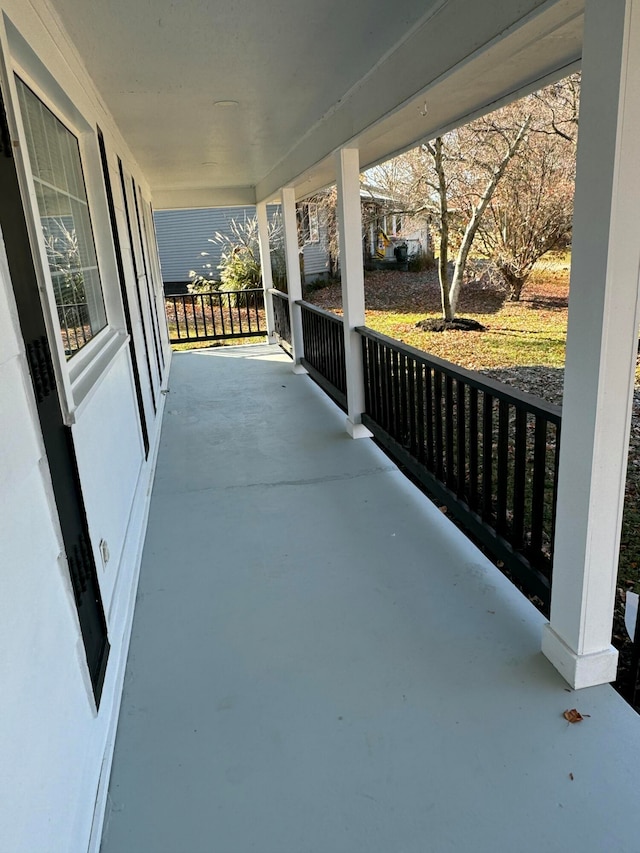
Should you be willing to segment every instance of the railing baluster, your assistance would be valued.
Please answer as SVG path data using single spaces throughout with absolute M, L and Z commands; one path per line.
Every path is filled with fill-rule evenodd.
M 420 462 L 424 464 L 426 458 L 425 437 L 425 423 L 426 419 L 425 410 L 425 366 L 419 362 L 415 363 L 417 374 L 416 379 L 417 405 L 417 457 Z
M 496 529 L 501 533 L 506 533 L 507 529 L 508 479 L 509 471 L 509 403 L 501 399 L 499 403 L 498 414 L 498 441 L 497 464 L 497 493 L 496 516 Z
M 547 421 L 539 415 L 535 417 L 534 454 L 532 492 L 531 537 L 530 545 L 532 553 L 538 555 L 542 552 L 545 506 L 546 477 L 547 439 Z
M 438 370 L 434 370 L 434 398 L 433 409 L 435 432 L 435 469 L 436 475 L 443 483 L 445 478 L 443 427 L 442 373 Z
M 191 301 L 191 313 L 192 327 L 194 334 L 189 334 L 190 338 L 198 338 L 198 331 L 196 311 L 196 303 L 197 295 L 193 294 Z
M 453 379 L 448 373 L 445 377 L 445 437 L 446 481 L 450 488 L 455 489 L 454 450 L 454 410 Z
M 244 328 L 248 334 L 252 331 L 251 310 L 251 301 L 250 296 L 245 290 L 243 293 L 243 304 L 244 324 Z
M 204 334 L 205 337 L 208 337 L 208 331 L 206 317 L 205 305 L 204 303 L 205 295 L 201 293 L 200 302 L 201 311 L 202 315 L 202 319 Z
M 485 391 L 483 403 L 482 461 L 482 517 L 485 522 L 492 526 L 493 520 L 493 406 L 493 396 Z
M 209 293 L 209 307 L 211 311 L 211 319 L 213 323 L 213 332 L 217 337 L 216 318 L 216 307 L 213 303 L 213 296 Z
M 391 354 L 388 347 L 380 346 L 380 373 L 382 380 L 382 422 L 385 429 L 388 433 L 391 433 L 391 380 L 389 366 L 389 361 Z
M 223 293 L 216 293 L 217 303 L 220 316 L 221 324 L 223 335 L 226 334 L 226 329 L 224 308 L 223 301 Z M 233 334 L 233 326 L 231 331 Z
M 434 433 L 434 391 L 433 372 L 431 366 L 425 365 L 425 384 L 427 440 L 426 451 L 427 467 L 429 471 L 434 472 L 436 468 L 435 438 Z
M 400 435 L 401 431 L 400 398 L 399 363 L 399 352 L 394 349 L 390 351 L 391 359 L 391 386 L 393 402 L 393 435 L 396 440 L 401 441 Z
M 371 351 L 372 342 L 363 337 L 361 341 L 364 381 L 364 396 L 365 398 L 364 409 L 366 413 L 371 413 L 371 403 L 372 397 L 375 398 L 375 392 L 373 389 L 373 384 L 371 372 Z
M 417 456 L 417 422 L 416 391 L 415 381 L 416 371 L 416 364 L 414 358 L 408 358 L 408 399 L 409 421 L 409 443 L 410 451 L 413 456 Z
M 202 294 L 198 294 L 198 319 L 201 325 L 202 329 L 202 333 L 197 333 L 197 337 L 207 336 L 206 335 L 205 327 L 203 321 L 204 310 L 203 303 L 204 297 Z
M 372 402 L 372 407 L 376 413 L 376 422 L 380 423 L 384 423 L 384 400 L 382 370 L 382 356 L 381 345 L 378 341 L 373 341 L 374 347 L 375 371 L 376 384 L 375 387 L 377 400 Z
M 177 337 L 179 341 L 181 338 L 180 326 L 177 307 L 176 296 L 172 297 L 176 327 Z
M 466 480 L 467 459 L 466 450 L 466 394 L 465 392 L 466 386 L 459 378 L 456 382 L 456 417 L 457 473 L 457 494 L 461 499 L 466 500 L 467 485 Z
M 407 440 L 408 424 L 407 387 L 407 361 L 405 353 L 399 353 L 398 365 L 400 385 L 400 405 L 399 409 L 400 421 L 400 431 L 398 437 L 400 442 L 404 447 L 408 446 Z
M 557 500 L 558 478 L 560 443 L 560 425 L 556 424 L 556 431 L 555 444 L 552 451 L 553 457 L 552 493 L 551 508 L 550 553 L 550 559 L 553 559 L 555 536 L 556 512 Z
M 517 408 L 515 419 L 514 479 L 513 496 L 512 544 L 515 549 L 522 549 L 524 542 L 525 503 L 526 485 L 527 428 L 527 414 L 523 409 Z
M 231 331 L 231 334 L 235 334 L 235 328 L 233 311 L 232 300 L 233 294 L 227 292 L 226 297 L 226 309 L 228 313 L 229 323 Z
M 244 300 L 242 292 L 238 292 L 232 301 L 235 302 L 234 309 L 235 309 L 234 313 L 236 318 L 236 329 L 241 335 L 244 331 L 243 316 L 244 318 L 243 303 Z
M 478 475 L 479 471 L 478 464 L 479 457 L 478 448 L 479 437 L 478 424 L 478 407 L 479 401 L 477 388 L 469 387 L 469 446 L 469 504 L 472 510 L 478 510 Z

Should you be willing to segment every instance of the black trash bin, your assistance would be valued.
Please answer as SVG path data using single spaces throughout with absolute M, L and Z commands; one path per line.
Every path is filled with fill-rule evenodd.
M 403 270 L 407 270 L 408 266 L 408 249 L 407 244 L 403 243 L 395 245 L 394 251 L 394 255 L 399 268 L 399 269 Z

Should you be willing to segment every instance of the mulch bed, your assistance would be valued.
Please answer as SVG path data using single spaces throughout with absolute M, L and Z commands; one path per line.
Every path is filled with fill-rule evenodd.
M 365 276 L 365 293 L 367 309 L 379 311 L 392 311 L 396 310 L 419 313 L 439 310 L 441 303 L 438 275 L 436 270 L 428 270 L 418 273 L 391 271 L 368 271 Z M 490 313 L 502 307 L 506 296 L 506 290 L 482 281 L 467 282 L 461 290 L 457 313 Z M 318 306 L 329 310 L 340 311 L 342 302 L 341 288 L 339 283 L 333 283 L 325 287 L 315 290 L 304 298 Z
M 435 318 L 422 320 L 416 323 L 416 327 L 423 331 L 430 332 L 437 332 L 437 333 L 456 330 L 457 331 L 466 331 L 477 332 L 486 331 L 486 327 L 477 321 L 469 318 L 456 317 L 456 318 L 449 320 L 439 318 Z

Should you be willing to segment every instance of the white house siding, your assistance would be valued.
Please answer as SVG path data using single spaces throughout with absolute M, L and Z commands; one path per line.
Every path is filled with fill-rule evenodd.
M 12 75 L 17 69 L 72 129 L 81 128 L 83 162 L 109 325 L 87 348 L 84 369 L 78 374 L 76 355 L 68 364 L 54 352 L 65 407 L 69 410 L 81 483 L 111 645 L 100 707 L 96 712 L 67 564 L 63 556 L 57 513 L 4 248 L 0 247 L 0 601 L 0 681 L 3 698 L 0 715 L 0 850 L 15 853 L 80 853 L 100 838 L 100 818 L 116 724 L 152 469 L 164 397 L 161 391 L 170 357 L 163 317 L 158 267 L 152 256 L 145 275 L 135 231 L 133 251 L 127 235 L 116 157 L 122 158 L 127 180 L 133 174 L 147 204 L 149 192 L 124 142 L 48 6 L 39 0 L 0 0 L 0 75 L 4 100 L 10 114 L 16 109 Z M 142 397 L 151 449 L 145 460 L 137 402 L 95 132 L 96 123 L 102 129 L 107 149 L 135 341 L 138 349 Z M 37 214 L 26 204 L 33 235 L 38 236 Z M 98 545 L 104 539 L 110 558 L 103 566 Z M 146 335 L 150 350 L 150 365 L 141 356 Z M 133 274 L 133 255 L 137 256 L 138 283 Z M 137 282 L 144 298 L 137 302 Z M 93 828 L 94 808 L 99 819 Z

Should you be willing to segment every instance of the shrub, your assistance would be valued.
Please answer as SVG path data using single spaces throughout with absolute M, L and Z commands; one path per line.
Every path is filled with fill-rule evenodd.
M 435 269 L 436 265 L 436 261 L 432 252 L 421 249 L 420 251 L 408 258 L 408 270 L 411 272 L 420 272 L 428 270 Z

